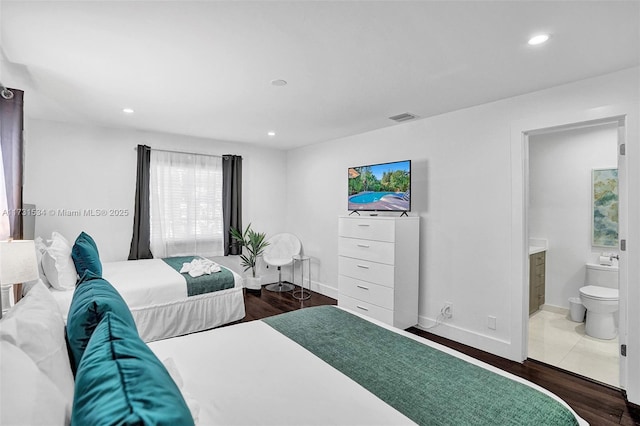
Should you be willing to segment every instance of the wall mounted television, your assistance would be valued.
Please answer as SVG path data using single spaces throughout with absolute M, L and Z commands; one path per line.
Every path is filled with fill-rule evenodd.
M 410 188 L 411 184 L 411 160 L 400 161 L 352 167 L 348 168 L 348 211 L 392 211 L 407 212 L 411 210 Z

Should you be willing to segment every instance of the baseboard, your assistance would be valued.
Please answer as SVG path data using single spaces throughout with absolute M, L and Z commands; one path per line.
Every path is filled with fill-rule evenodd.
M 419 323 L 416 327 L 437 335 L 490 353 L 504 358 L 511 359 L 512 351 L 511 343 L 508 341 L 452 325 L 453 324 L 442 323 L 430 329 L 435 323 L 434 319 L 423 316 L 419 316 Z
M 326 296 L 337 300 L 338 296 L 338 288 L 330 286 L 326 284 L 312 280 L 311 285 L 311 290 Z
M 443 323 L 434 328 L 428 328 L 436 321 L 425 316 L 419 316 L 417 327 L 435 334 L 473 347 L 502 357 L 510 359 L 512 350 L 510 342 L 487 335 L 485 335 L 448 324 Z M 338 298 L 338 288 L 316 281 L 312 281 L 311 288 L 314 291 L 329 297 L 336 299 Z
M 262 284 L 264 285 L 266 284 L 277 283 L 278 281 L 279 276 L 277 271 L 271 272 L 263 271 L 261 275 L 262 279 Z M 282 276 L 282 280 L 288 282 L 292 279 L 291 278 L 288 273 L 287 275 L 283 274 Z
M 557 306 L 553 305 L 544 304 L 539 308 L 542 310 L 555 313 L 568 315 L 569 313 L 569 309 L 567 308 Z

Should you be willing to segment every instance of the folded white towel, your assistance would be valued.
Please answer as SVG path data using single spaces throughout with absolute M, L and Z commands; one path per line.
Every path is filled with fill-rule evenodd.
M 201 258 L 194 258 L 191 262 L 187 263 L 183 263 L 180 273 L 188 273 L 192 277 L 196 277 L 221 271 L 220 266 L 216 263 L 209 259 Z

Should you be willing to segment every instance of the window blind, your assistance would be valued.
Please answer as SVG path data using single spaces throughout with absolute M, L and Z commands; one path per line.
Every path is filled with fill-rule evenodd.
M 155 257 L 164 257 L 189 255 L 212 256 L 221 256 L 224 252 L 222 197 L 222 159 L 218 157 L 156 150 L 152 150 L 151 155 L 150 186 L 151 250 Z

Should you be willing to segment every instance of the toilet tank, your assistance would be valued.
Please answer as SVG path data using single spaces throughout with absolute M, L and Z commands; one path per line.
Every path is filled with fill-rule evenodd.
M 590 263 L 586 263 L 586 274 L 585 285 L 593 285 L 610 288 L 618 288 L 618 265 L 608 266 Z

